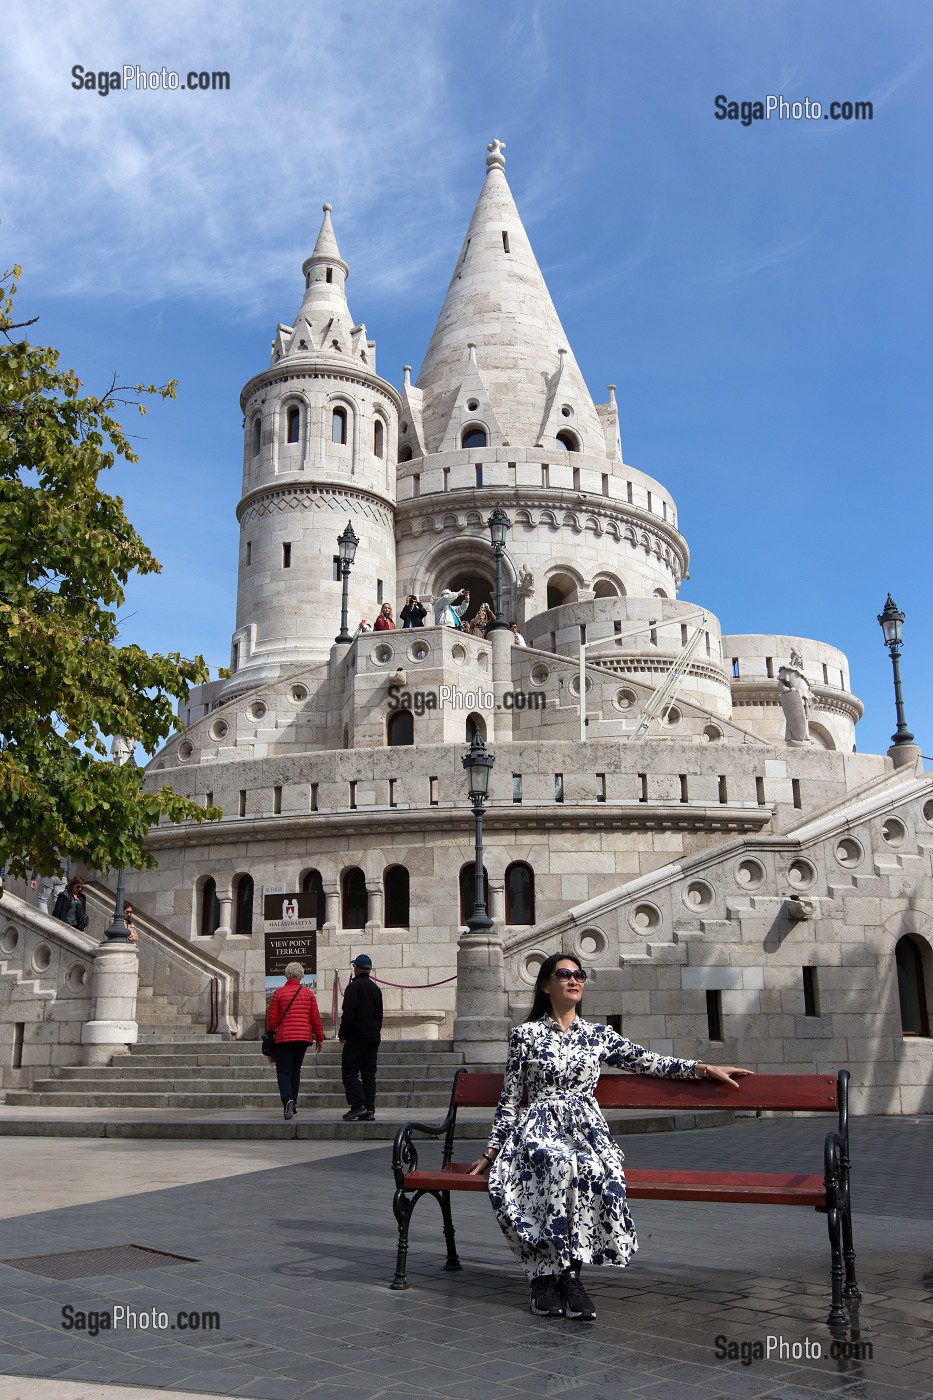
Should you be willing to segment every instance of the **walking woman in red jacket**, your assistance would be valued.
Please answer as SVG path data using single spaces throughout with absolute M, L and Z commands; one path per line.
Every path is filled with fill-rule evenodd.
M 304 969 L 298 961 L 287 964 L 285 971 L 287 983 L 274 991 L 268 1007 L 266 1030 L 275 1031 L 275 1061 L 279 1090 L 284 1109 L 284 1119 L 289 1120 L 296 1116 L 301 1067 L 307 1048 L 313 1039 L 316 1043 L 316 1052 L 320 1053 L 325 1037 L 316 999 L 310 988 L 300 985 Z

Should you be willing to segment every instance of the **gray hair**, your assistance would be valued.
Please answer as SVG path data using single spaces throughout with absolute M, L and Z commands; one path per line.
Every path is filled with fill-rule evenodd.
M 304 969 L 302 963 L 298 961 L 293 961 L 286 965 L 284 973 L 287 980 L 301 980 L 304 975 Z

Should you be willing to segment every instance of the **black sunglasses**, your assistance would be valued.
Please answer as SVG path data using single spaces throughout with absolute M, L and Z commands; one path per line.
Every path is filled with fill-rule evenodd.
M 555 970 L 553 975 L 559 980 L 563 982 L 574 980 L 582 983 L 587 980 L 587 972 L 582 969 L 570 969 L 561 967 Z

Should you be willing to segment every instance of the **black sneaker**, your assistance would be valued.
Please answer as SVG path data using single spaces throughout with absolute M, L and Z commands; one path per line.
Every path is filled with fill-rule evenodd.
M 593 1321 L 596 1316 L 596 1307 L 583 1286 L 577 1274 L 568 1271 L 560 1277 L 558 1284 L 560 1297 L 563 1302 L 565 1315 L 568 1319 Z
M 284 1120 L 291 1120 L 295 1115 L 295 1106 L 294 1101 L 290 1100 L 284 1105 Z
M 344 1121 L 353 1121 L 361 1118 L 365 1115 L 366 1109 L 362 1106 L 353 1106 L 342 1116 Z
M 357 1121 L 364 1122 L 370 1122 L 375 1121 L 375 1112 L 371 1110 L 365 1110 L 358 1116 Z
M 558 1288 L 558 1280 L 553 1275 L 537 1277 L 531 1281 L 530 1298 L 530 1311 L 537 1316 L 556 1317 L 564 1315 L 564 1308 Z

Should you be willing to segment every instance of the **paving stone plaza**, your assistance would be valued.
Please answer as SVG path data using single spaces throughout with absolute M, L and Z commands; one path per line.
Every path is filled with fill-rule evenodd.
M 438 1211 L 426 1200 L 413 1228 L 409 1292 L 390 1292 L 395 1250 L 388 1143 L 198 1143 L 3 1138 L 4 1183 L 0 1190 L 0 1400 L 109 1400 L 153 1390 L 286 1400 L 312 1394 L 327 1400 L 421 1399 L 499 1400 L 567 1395 L 577 1400 L 712 1400 L 716 1397 L 778 1397 L 782 1400 L 837 1394 L 859 1400 L 902 1400 L 933 1394 L 930 1336 L 933 1244 L 933 1195 L 928 1168 L 933 1136 L 931 1119 L 857 1119 L 853 1126 L 855 1233 L 862 1301 L 835 1347 L 826 1323 L 829 1260 L 824 1217 L 801 1209 L 635 1202 L 641 1249 L 628 1271 L 587 1272 L 599 1315 L 594 1325 L 531 1316 L 525 1286 L 483 1197 L 454 1198 L 462 1273 L 444 1273 Z M 825 1119 L 739 1120 L 733 1126 L 641 1135 L 625 1141 L 628 1165 L 765 1170 L 776 1161 L 811 1172 L 819 1159 Z M 63 1307 L 90 1314 L 117 1306 L 137 1314 L 220 1313 L 216 1331 L 63 1329 Z M 8 1262 L 130 1245 L 183 1257 L 143 1269 L 130 1258 L 84 1264 L 114 1272 L 55 1280 Z M 788 1354 L 742 1363 L 770 1338 Z

